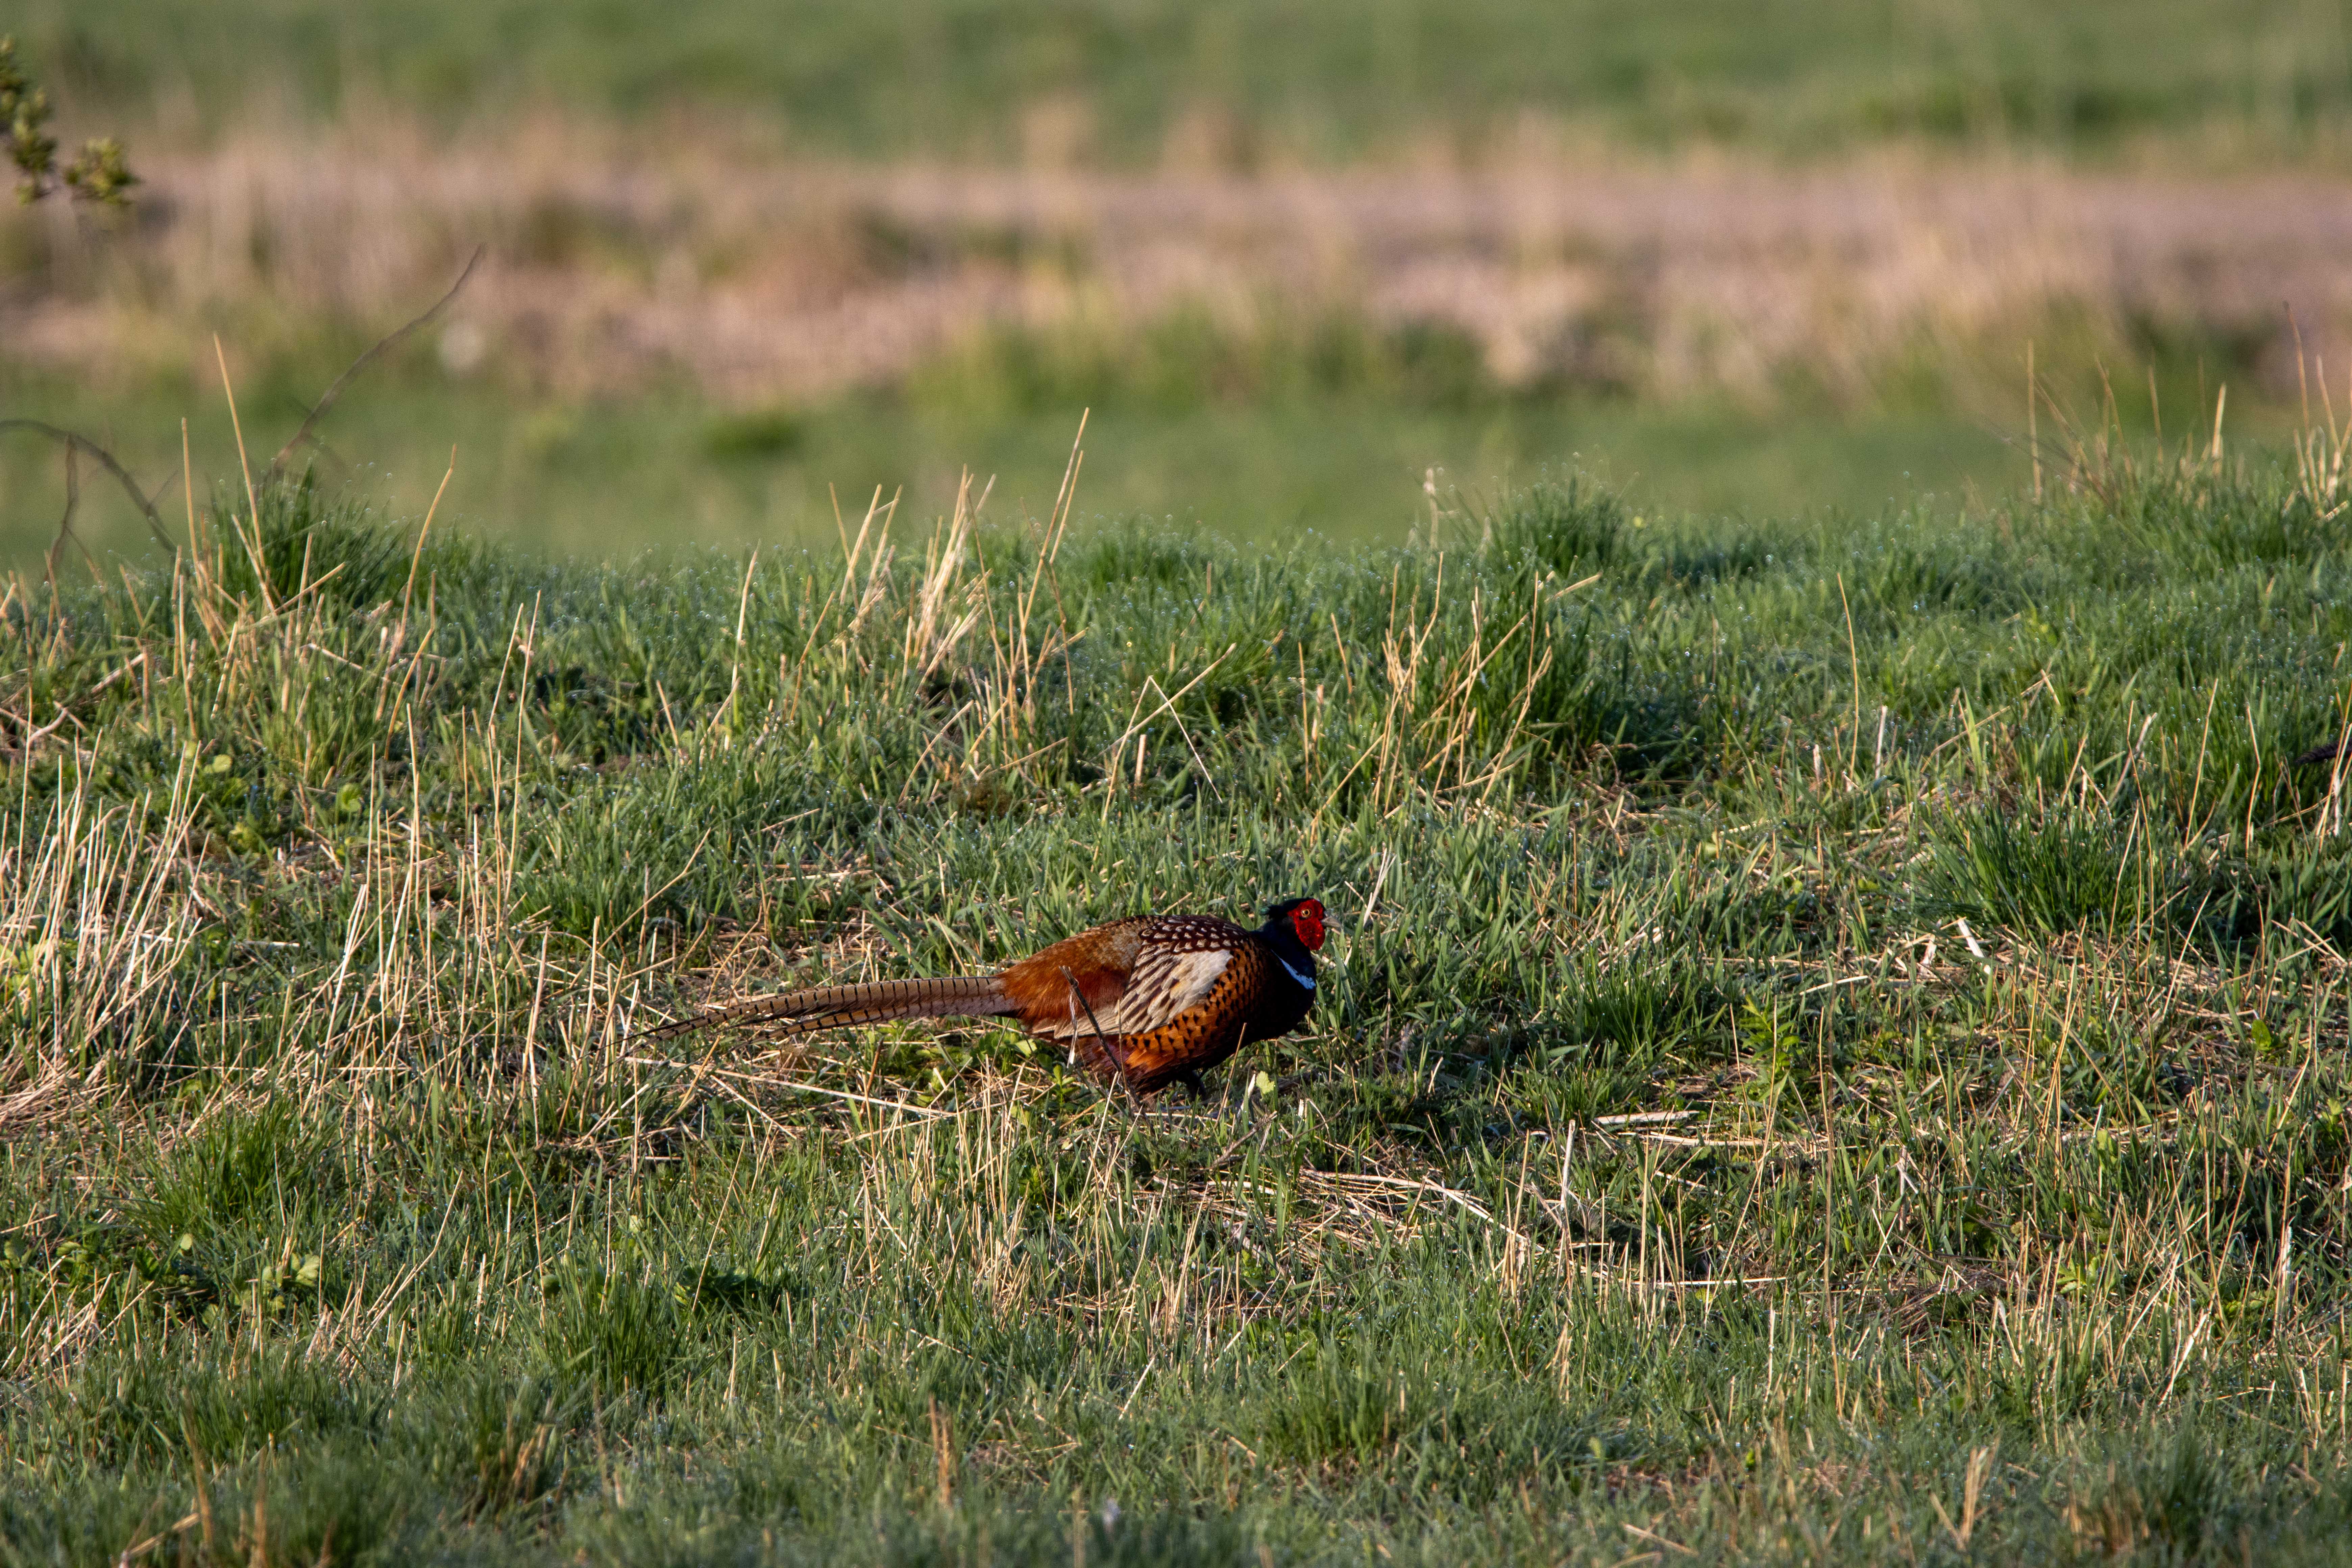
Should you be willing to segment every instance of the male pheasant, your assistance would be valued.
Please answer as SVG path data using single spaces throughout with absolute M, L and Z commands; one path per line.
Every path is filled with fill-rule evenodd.
M 1087 930 L 990 975 L 894 981 L 811 988 L 740 1003 L 665 1025 L 651 1033 L 660 1037 L 721 1024 L 778 1026 L 787 1035 L 902 1019 L 946 1016 L 1002 1016 L 1015 1019 L 1034 1037 L 1064 1045 L 1075 1061 L 1141 1094 L 1178 1080 L 1200 1095 L 1200 1073 L 1224 1061 L 1244 1044 L 1286 1035 L 1306 1020 L 1316 995 L 1314 952 L 1325 942 L 1324 907 L 1312 898 L 1276 902 L 1256 931 L 1208 916 L 1136 916 Z

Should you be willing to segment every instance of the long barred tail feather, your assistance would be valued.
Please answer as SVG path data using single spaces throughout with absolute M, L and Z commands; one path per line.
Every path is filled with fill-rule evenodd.
M 994 975 L 892 981 L 812 988 L 739 1002 L 666 1023 L 645 1032 L 645 1039 L 671 1038 L 719 1026 L 753 1026 L 789 1035 L 898 1020 L 945 1016 L 996 1016 L 1015 1013 L 1016 1007 Z

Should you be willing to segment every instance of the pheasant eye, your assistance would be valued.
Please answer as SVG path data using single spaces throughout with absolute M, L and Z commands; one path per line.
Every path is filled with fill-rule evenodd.
M 1319 950 L 1325 940 L 1324 910 L 1319 902 L 1308 900 L 1293 911 L 1292 921 L 1294 930 L 1303 945 L 1311 951 Z

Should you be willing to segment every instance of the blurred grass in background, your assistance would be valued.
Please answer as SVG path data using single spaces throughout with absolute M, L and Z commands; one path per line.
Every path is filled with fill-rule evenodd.
M 588 114 L 653 118 L 677 107 L 757 113 L 800 149 L 863 157 L 1030 158 L 1056 153 L 1132 165 L 1185 151 L 1243 166 L 1265 157 L 1344 162 L 1436 146 L 1473 155 L 1539 117 L 1612 143 L 1664 149 L 1706 142 L 1811 155 L 1887 141 L 2041 147 L 2099 156 L 2157 135 L 2175 153 L 2266 161 L 2338 153 L 2352 118 L 2352 55 L 2342 9 L 2290 0 L 2077 0 L 2059 6 L 2025 0 L 1688 0 L 1649 5 L 1598 0 L 1379 0 L 1340 6 L 1294 0 L 1128 0 L 1107 5 L 1060 0 L 809 0 L 782 8 L 727 0 L 653 7 L 605 0 L 429 0 L 330 9 L 280 0 L 27 0 L 14 24 L 81 110 L 117 112 L 146 106 L 215 131 L 266 108 L 324 118 L 382 99 L 453 123 L 505 117 L 520 105 L 557 104 Z
M 1991 493 L 2015 485 L 2028 463 L 1994 434 L 1929 415 L 1787 422 L 1725 405 L 1650 410 L 1622 404 L 1542 402 L 1471 409 L 1414 409 L 1355 400 L 1285 405 L 1204 405 L 1176 412 L 1119 406 L 1089 414 L 1078 522 L 1144 515 L 1277 545 L 1307 530 L 1352 542 L 1400 543 L 1429 524 L 1428 468 L 1447 498 L 1582 467 L 1619 483 L 1640 508 L 1763 517 L 1828 508 L 1864 514 L 1926 494 Z M 950 504 L 962 461 L 996 484 L 990 512 L 1010 517 L 1049 510 L 1080 415 L 1059 405 L 1002 411 L 855 399 L 805 414 L 724 411 L 694 395 L 520 405 L 499 393 L 404 381 L 364 386 L 333 419 L 317 472 L 331 489 L 346 482 L 394 516 L 422 516 L 456 447 L 456 468 L 436 524 L 475 528 L 551 555 L 614 555 L 688 539 L 716 544 L 832 542 L 834 496 L 853 521 L 877 487 L 926 516 Z M 169 480 L 167 513 L 181 506 L 176 420 L 188 401 L 167 390 L 125 401 L 55 384 L 6 397 L 110 441 L 148 487 Z M 62 468 L 52 447 L 23 439 L 1 448 L 0 560 L 24 569 L 51 544 L 63 503 Z M 237 488 L 237 465 L 226 407 L 216 388 L 190 418 L 197 503 Z M 148 533 L 136 510 L 114 489 L 86 480 L 76 532 L 98 554 L 142 552 Z M 241 407 L 256 461 L 263 462 L 300 422 L 289 382 Z
M 2025 343 L 2062 403 L 2142 434 L 2206 423 L 2227 384 L 2232 436 L 2278 432 L 2297 395 L 2289 300 L 2315 353 L 2352 342 L 2330 291 L 2344 223 L 2331 179 L 2352 121 L 2352 57 L 2341 12 L 2302 5 L 1528 5 L 1063 4 L 580 5 L 415 3 L 329 12 L 268 0 L 30 0 L 9 23 L 62 107 L 62 132 L 123 132 L 149 181 L 129 216 L 0 212 L 0 411 L 72 426 L 118 449 L 151 489 L 177 468 L 185 416 L 200 488 L 236 472 L 210 339 L 223 340 L 265 457 L 353 354 L 434 298 L 478 241 L 490 259 L 448 319 L 371 374 L 321 429 L 320 474 L 403 514 L 422 513 L 457 448 L 444 518 L 552 552 L 594 555 L 662 542 L 830 539 L 834 507 L 902 487 L 918 510 L 945 508 L 963 467 L 998 477 L 997 506 L 1043 508 L 1083 410 L 1094 410 L 1083 514 L 1169 517 L 1253 541 L 1299 531 L 1391 541 L 1426 518 L 1425 475 L 1479 494 L 1580 467 L 1608 477 L 1645 509 L 1755 516 L 2005 490 L 2024 480 Z M 66 479 L 54 449 L 0 441 L 0 562 L 23 568 L 53 541 Z M 146 540 L 134 509 L 87 485 L 78 529 L 100 555 Z

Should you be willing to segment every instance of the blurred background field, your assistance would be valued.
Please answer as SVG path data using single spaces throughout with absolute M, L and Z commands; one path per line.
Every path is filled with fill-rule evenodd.
M 281 0 L 26 0 L 15 26 L 78 99 L 220 134 L 261 110 L 327 121 L 384 101 L 454 128 L 503 123 L 519 105 L 656 123 L 685 106 L 745 117 L 797 151 L 835 156 L 998 163 L 1073 159 L 1149 167 L 1187 150 L 1231 165 L 1492 153 L 1541 118 L 1580 138 L 1675 153 L 1706 144 L 1801 156 L 1915 139 L 1971 149 L 2014 144 L 2102 157 L 2193 142 L 2199 161 L 2310 156 L 2341 148 L 2352 99 L 2342 9 L 2307 0 L 1680 0 L 1651 5 L 1603 0 L 1373 0 L 1340 6 L 1292 0 L 803 0 L 784 8 L 729 0 L 656 7 L 604 0 L 415 0 L 330 9 Z
M 994 506 L 1045 506 L 1084 408 L 1092 410 L 1081 513 L 1168 517 L 1244 540 L 1397 538 L 1429 522 L 1425 485 L 1479 496 L 1541 474 L 1589 469 L 1650 510 L 1757 515 L 1997 494 L 2027 481 L 2025 349 L 2075 416 L 2206 439 L 2224 384 L 2231 437 L 2276 436 L 2352 321 L 2336 260 L 2352 231 L 2352 45 L 2341 10 L 2307 4 L 1565 5 L 1042 4 L 623 6 L 420 3 L 327 11 L 258 1 L 31 0 L 9 24 L 59 106 L 62 134 L 120 133 L 147 183 L 124 215 L 49 205 L 0 215 L 0 413 L 44 418 L 105 440 L 152 487 L 177 470 L 184 416 L 200 489 L 236 469 L 211 339 L 217 332 L 265 456 L 353 353 L 437 298 L 478 244 L 485 261 L 451 311 L 375 370 L 321 427 L 320 474 L 403 515 L 422 511 L 457 453 L 444 517 L 556 552 L 597 554 L 673 542 L 821 541 L 877 487 L 937 511 L 966 466 L 998 479 Z M 21 437 L 0 445 L 0 558 L 22 565 L 47 545 L 65 499 L 57 453 Z M 79 530 L 101 555 L 145 538 L 131 508 L 89 489 Z

